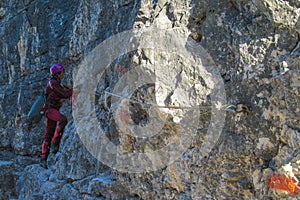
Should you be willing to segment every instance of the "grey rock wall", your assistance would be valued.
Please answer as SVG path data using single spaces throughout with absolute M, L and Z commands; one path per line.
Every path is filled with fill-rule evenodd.
M 0 1 L 0 69 L 0 164 L 1 170 L 0 199 L 283 199 L 295 199 L 299 196 L 267 187 L 266 180 L 276 173 L 299 178 L 299 123 L 300 81 L 299 77 L 300 51 L 300 3 L 296 1 L 255 0 L 207 1 L 190 0 L 186 1 L 151 0 L 139 1 L 132 0 L 106 1 Z M 48 160 L 49 169 L 45 169 L 38 165 L 45 125 L 44 120 L 37 124 L 29 124 L 26 117 L 32 103 L 43 89 L 49 77 L 49 65 L 58 62 L 67 66 L 64 84 L 74 86 L 72 74 L 97 46 L 110 37 L 127 30 L 138 30 L 146 27 L 156 27 L 160 29 L 180 30 L 187 37 L 206 50 L 216 65 L 223 81 L 226 93 L 226 104 L 231 105 L 245 104 L 251 111 L 238 113 L 227 109 L 225 123 L 220 136 L 207 156 L 202 158 L 202 146 L 211 115 L 203 113 L 193 141 L 180 158 L 171 164 L 154 172 L 128 173 L 115 170 L 94 158 L 83 143 L 76 131 L 76 124 L 73 119 L 72 108 L 65 104 L 62 110 L 67 116 L 69 120 L 59 151 L 56 155 L 51 154 Z M 150 51 L 145 50 L 132 52 L 114 61 L 125 67 L 116 69 L 113 65 L 107 69 L 99 83 L 98 89 L 113 88 L 122 75 L 130 70 L 130 64 L 143 64 L 148 65 L 168 61 L 178 70 L 177 82 L 184 80 L 183 75 L 187 74 L 187 87 L 194 80 L 198 81 L 204 104 L 210 104 L 206 96 L 211 88 L 202 81 L 194 78 L 189 72 L 192 67 L 174 55 L 157 55 Z M 124 103 L 117 99 L 108 109 L 104 104 L 97 107 L 101 121 L 100 125 L 112 142 L 119 145 L 125 152 L 146 151 L 149 146 L 131 136 L 118 132 L 118 119 L 113 120 L 114 105 L 118 106 Z M 157 149 L 166 144 L 177 134 L 171 119 L 169 125 L 164 127 L 162 137 L 153 138 L 152 148 Z M 130 111 L 136 113 L 131 116 L 134 123 L 147 123 L 147 108 L 133 104 Z M 143 92 L 149 96 L 138 99 L 153 101 L 152 93 Z M 170 73 L 167 67 L 159 70 L 162 75 Z M 181 116 L 176 112 L 172 112 L 167 115 L 173 118 Z M 176 93 L 177 86 L 168 101 L 177 98 Z M 140 90 L 152 91 L 151 87 Z

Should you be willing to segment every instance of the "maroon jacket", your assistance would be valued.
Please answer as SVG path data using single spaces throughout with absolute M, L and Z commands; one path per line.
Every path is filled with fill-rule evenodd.
M 58 109 L 62 106 L 62 100 L 70 98 L 72 95 L 73 90 L 65 87 L 61 85 L 60 79 L 56 77 L 52 77 L 48 84 L 47 83 L 45 94 L 46 94 L 47 102 L 50 106 L 51 107 Z

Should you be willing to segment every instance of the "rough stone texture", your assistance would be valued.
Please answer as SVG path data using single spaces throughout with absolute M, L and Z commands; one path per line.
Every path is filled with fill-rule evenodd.
M 270 189 L 266 184 L 266 180 L 275 172 L 299 178 L 300 110 L 300 3 L 296 0 L 214 0 L 210 1 L 188 0 L 152 0 L 138 1 L 132 0 L 110 1 L 34 1 L 28 0 L 20 2 L 14 0 L 0 2 L 0 138 L 0 199 L 160 199 L 295 199 L 300 197 Z M 69 121 L 58 153 L 49 157 L 47 170 L 37 165 L 45 124 L 44 120 L 38 124 L 30 125 L 26 117 L 32 103 L 41 92 L 47 82 L 49 65 L 55 62 L 59 62 L 67 66 L 64 84 L 73 85 L 72 72 L 95 47 L 109 37 L 126 30 L 136 29 L 155 26 L 161 29 L 180 29 L 190 38 L 206 49 L 220 70 L 225 86 L 227 103 L 235 105 L 241 103 L 249 107 L 250 113 L 241 113 L 227 112 L 226 122 L 221 135 L 213 149 L 206 158 L 201 158 L 200 147 L 211 116 L 201 115 L 202 124 L 196 138 L 180 159 L 162 169 L 152 172 L 134 174 L 116 171 L 96 160 L 87 150 L 76 133 L 76 126 L 73 121 L 70 107 L 65 106 L 62 110 L 68 117 Z M 112 142 L 121 146 L 125 152 L 143 151 L 148 147 L 143 143 L 130 136 L 116 134 L 118 128 L 106 108 L 99 106 L 99 115 L 106 118 L 100 124 Z M 120 59 L 118 63 L 150 64 L 154 60 L 163 61 L 166 57 L 160 56 L 151 57 L 152 52 L 146 50 L 134 52 Z M 98 84 L 100 89 L 114 86 L 122 73 L 126 73 L 130 68 L 116 68 L 112 65 Z M 131 109 L 133 122 L 139 124 L 147 123 L 147 108 L 132 104 Z M 151 147 L 158 148 L 166 144 L 175 133 L 176 129 L 166 127 L 164 137 L 155 139 Z M 138 100 L 153 100 L 150 86 L 139 90 L 146 96 Z M 201 83 L 204 98 L 210 88 Z M 187 75 L 190 66 L 183 62 L 183 70 Z M 172 60 L 174 65 L 178 67 L 174 57 L 170 56 L 166 59 Z M 181 115 L 177 113 L 169 113 L 173 118 Z M 162 75 L 168 72 L 162 69 Z M 122 102 L 117 100 L 118 107 Z
M 0 193 L 2 198 L 4 199 L 8 199 L 15 196 L 15 194 L 14 185 L 15 185 L 13 172 L 14 170 L 14 166 L 13 162 L 9 161 L 0 161 L 1 174 L 1 178 Z

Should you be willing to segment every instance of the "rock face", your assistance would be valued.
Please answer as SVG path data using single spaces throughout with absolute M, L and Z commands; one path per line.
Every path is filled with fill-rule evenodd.
M 274 174 L 281 174 L 299 180 L 300 118 L 300 1 L 251 0 L 209 1 L 188 0 L 100 1 L 28 1 L 18 2 L 13 0 L 0 2 L 0 69 L 0 175 L 0 199 L 283 199 L 297 199 L 297 193 L 286 190 L 271 189 L 266 182 Z M 48 161 L 49 170 L 38 165 L 45 124 L 44 119 L 38 124 L 29 124 L 27 114 L 36 97 L 42 92 L 49 77 L 49 65 L 59 62 L 66 66 L 65 85 L 74 86 L 78 98 L 73 108 L 64 105 L 62 111 L 69 119 L 58 154 L 50 154 Z

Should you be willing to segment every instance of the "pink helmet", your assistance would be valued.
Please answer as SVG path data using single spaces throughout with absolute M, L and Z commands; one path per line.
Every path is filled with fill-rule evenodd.
M 52 76 L 55 75 L 55 74 L 60 72 L 64 70 L 64 66 L 60 64 L 53 64 L 50 68 L 50 73 Z

